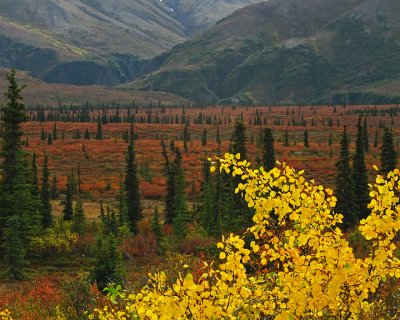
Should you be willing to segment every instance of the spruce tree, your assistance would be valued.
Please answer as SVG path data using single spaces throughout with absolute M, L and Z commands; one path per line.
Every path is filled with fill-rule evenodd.
M 90 134 L 88 129 L 86 129 L 85 132 L 84 139 L 89 140 L 90 140 Z
M 128 221 L 131 232 L 135 234 L 138 233 L 137 224 L 142 218 L 141 206 L 140 197 L 139 182 L 137 174 L 137 167 L 135 159 L 134 142 L 134 138 L 131 132 L 130 140 L 127 151 L 126 156 L 125 184 L 126 201 L 127 213 Z
M 173 224 L 174 234 L 179 238 L 177 239 L 182 239 L 186 236 L 188 223 L 190 222 L 189 214 L 187 209 L 185 193 L 185 182 L 184 171 L 182 165 L 182 158 L 178 148 L 176 148 L 175 153 L 175 157 L 173 169 L 175 176 L 175 211 L 174 215 Z
M 101 121 L 98 121 L 97 128 L 96 136 L 95 139 L 98 140 L 103 140 L 102 127 L 102 125 Z
M 96 247 L 96 258 L 95 267 L 93 271 L 93 275 L 99 289 L 102 290 L 111 283 L 117 284 L 122 282 L 122 272 L 121 270 L 122 258 L 120 254 L 117 249 L 117 244 L 116 240 L 115 235 L 111 233 L 110 235 L 104 235 L 100 236 L 97 240 Z
M 37 158 L 36 153 L 33 153 L 32 158 L 31 170 L 32 174 L 32 195 L 37 197 L 39 194 L 38 178 L 37 165 Z
M 262 159 L 263 165 L 265 170 L 268 171 L 272 170 L 276 165 L 274 146 L 274 140 L 272 130 L 268 128 L 264 128 L 263 131 L 263 155 Z
M 52 136 L 51 132 L 50 134 L 49 132 L 48 137 L 47 144 L 50 145 L 52 145 L 52 140 L 53 142 Z
M 34 188 L 32 186 L 32 171 L 26 160 L 26 156 L 21 147 L 21 139 L 23 132 L 21 128 L 21 123 L 27 120 L 24 104 L 21 102 L 22 98 L 21 93 L 23 87 L 18 86 L 15 76 L 15 69 L 7 77 L 8 83 L 8 87 L 5 94 L 6 102 L 3 108 L 3 137 L 0 156 L 2 160 L 1 166 L 2 176 L 0 183 L 0 257 L 4 260 L 6 268 L 6 272 L 5 276 L 11 279 L 19 279 L 23 277 L 26 258 L 26 253 L 31 237 L 37 235 L 40 230 L 39 210 L 40 204 L 36 196 L 32 194 Z
M 78 199 L 76 203 L 72 218 L 72 231 L 78 233 L 79 235 L 83 235 L 86 231 L 86 219 L 84 211 L 81 197 L 78 197 Z
M 52 183 L 51 190 L 51 197 L 53 200 L 58 198 L 58 191 L 57 184 L 58 182 L 57 177 L 55 173 L 53 173 Z
M 154 212 L 153 218 L 151 224 L 151 229 L 155 237 L 157 246 L 157 251 L 160 255 L 162 253 L 164 237 L 163 232 L 162 226 L 160 222 L 160 219 L 158 211 L 158 207 L 156 205 Z
M 72 200 L 73 192 L 71 182 L 71 177 L 68 177 L 67 181 L 66 190 L 66 194 L 64 203 L 63 216 L 63 220 L 65 221 L 69 221 L 72 219 L 73 213 L 73 205 Z
M 58 139 L 57 128 L 57 123 L 55 122 L 53 126 L 52 137 L 53 140 L 57 140 Z
M 235 154 L 240 153 L 241 157 L 241 159 L 247 159 L 246 139 L 246 128 L 243 122 L 244 121 L 237 120 L 235 124 L 234 130 L 231 137 L 231 150 L 233 154 Z
M 385 176 L 391 171 L 392 171 L 396 168 L 397 162 L 397 154 L 394 147 L 393 136 L 392 132 L 388 129 L 390 128 L 385 127 L 383 136 L 380 156 L 381 166 L 381 173 Z
M 50 200 L 50 187 L 49 178 L 48 161 L 48 157 L 49 156 L 45 155 L 42 171 L 42 183 L 40 195 L 41 202 L 41 206 L 42 226 L 45 228 L 49 228 L 52 224 L 52 220 L 53 220 L 51 211 L 52 211 Z
M 165 208 L 165 224 L 172 224 L 175 217 L 176 210 L 175 212 L 176 205 L 175 201 L 176 187 L 176 177 L 175 173 L 173 169 L 173 164 L 169 160 L 165 145 L 166 144 L 162 143 L 162 153 L 164 160 L 164 172 L 166 179 L 166 185 Z
M 304 146 L 305 148 L 309 148 L 309 143 L 308 132 L 306 129 L 304 132 Z
M 202 146 L 206 146 L 207 144 L 207 129 L 205 128 L 203 128 L 202 139 L 202 143 L 201 141 Z
M 349 146 L 349 142 L 347 132 L 345 127 L 340 144 L 341 148 L 339 160 L 336 163 L 337 172 L 336 181 L 336 194 L 337 200 L 336 211 L 344 215 L 343 223 L 345 230 L 357 223 L 356 210 L 355 204 L 354 185 L 351 175 L 350 159 Z
M 363 128 L 361 124 L 361 115 L 358 121 L 357 129 L 356 148 L 356 152 L 354 156 L 353 161 L 352 177 L 354 184 L 354 189 L 356 209 L 358 213 L 358 219 L 360 220 L 366 218 L 369 214 L 368 205 L 370 201 L 369 194 L 368 177 L 365 162 L 365 146 L 363 132 Z
M 368 129 L 366 117 L 364 117 L 363 132 L 363 138 L 365 154 L 369 152 L 369 144 Z

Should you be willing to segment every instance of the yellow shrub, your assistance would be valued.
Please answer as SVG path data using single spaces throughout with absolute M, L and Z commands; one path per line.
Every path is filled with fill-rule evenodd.
M 358 319 L 361 314 L 366 315 L 382 302 L 373 295 L 388 279 L 400 277 L 400 261 L 393 255 L 396 248 L 394 238 L 400 227 L 400 210 L 399 195 L 400 189 L 399 170 L 389 173 L 387 179 L 378 175 L 370 196 L 371 215 L 360 223 L 359 232 L 372 243 L 372 251 L 365 259 L 358 259 L 337 225 L 342 221 L 343 215 L 334 212 L 336 201 L 332 191 L 305 179 L 302 172 L 298 172 L 283 163 L 269 172 L 262 169 L 253 170 L 247 161 L 240 161 L 240 155 L 226 154 L 224 159 L 220 159 L 220 170 L 242 177 L 242 181 L 236 189 L 236 193 L 242 193 L 249 206 L 255 208 L 254 225 L 249 230 L 255 239 L 247 249 L 242 237 L 232 234 L 216 245 L 221 249 L 218 263 L 204 266 L 204 273 L 196 282 L 191 274 L 181 275 L 172 286 L 168 285 L 165 273 L 151 275 L 149 282 L 138 294 L 123 294 L 123 303 L 107 309 L 94 311 L 90 319 L 286 319 L 333 319 Z M 249 275 L 245 269 L 251 258 L 251 264 L 257 266 L 258 272 Z
M 10 312 L 6 309 L 2 311 L 0 309 L 0 320 L 13 320 L 13 318 L 11 316 Z

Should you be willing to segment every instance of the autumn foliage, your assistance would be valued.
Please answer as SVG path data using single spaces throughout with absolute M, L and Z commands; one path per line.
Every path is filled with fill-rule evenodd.
M 167 284 L 168 280 L 163 272 L 150 275 L 148 284 L 138 293 L 121 293 L 117 306 L 94 310 L 91 319 L 286 319 L 376 319 L 376 313 L 378 309 L 390 318 L 399 314 L 398 306 L 394 310 L 386 304 L 384 289 L 392 280 L 400 278 L 400 261 L 396 256 L 395 236 L 400 228 L 400 212 L 399 193 L 400 189 L 399 170 L 389 173 L 387 177 L 377 176 L 376 182 L 371 190 L 370 216 L 360 222 L 359 232 L 370 243 L 368 255 L 358 259 L 339 228 L 343 215 L 334 211 L 336 200 L 332 191 L 305 179 L 302 171 L 298 172 L 284 163 L 268 172 L 261 169 L 251 169 L 249 162 L 240 159 L 240 155 L 227 154 L 220 161 L 220 169 L 235 176 L 240 176 L 242 181 L 235 192 L 242 193 L 249 206 L 255 208 L 254 225 L 248 230 L 254 240 L 245 242 L 244 236 L 232 235 L 223 238 L 217 246 L 220 250 L 219 261 L 204 264 L 202 275 L 198 279 L 190 273 L 181 274 L 172 286 Z M 216 165 L 210 170 L 215 171 Z

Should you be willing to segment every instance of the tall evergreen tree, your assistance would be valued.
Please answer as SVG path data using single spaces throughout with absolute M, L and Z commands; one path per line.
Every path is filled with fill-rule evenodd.
M 69 221 L 72 219 L 73 213 L 73 204 L 72 200 L 73 192 L 73 188 L 71 182 L 72 179 L 69 176 L 67 180 L 66 191 L 66 195 L 64 203 L 63 216 L 63 220 L 65 221 Z
M 53 141 L 51 132 L 50 134 L 49 132 L 48 137 L 47 144 L 50 145 L 52 145 Z
M 231 150 L 233 154 L 235 154 L 240 153 L 241 157 L 241 159 L 247 159 L 246 139 L 246 128 L 243 122 L 244 121 L 237 120 L 235 124 L 234 130 L 231 137 Z
M 309 144 L 308 131 L 306 130 L 304 130 L 304 146 L 305 148 L 309 148 Z
M 273 135 L 272 130 L 268 128 L 264 128 L 263 131 L 263 149 L 262 158 L 264 169 L 268 171 L 272 170 L 276 165 L 274 146 L 274 139 Z
M 49 178 L 48 161 L 48 157 L 49 156 L 45 155 L 42 171 L 42 183 L 40 195 L 41 202 L 41 206 L 42 226 L 45 228 L 49 228 L 52 224 L 52 220 L 53 220 L 51 211 L 52 211 L 50 200 L 50 187 Z
M 392 132 L 389 128 L 385 127 L 383 136 L 380 156 L 381 166 L 381 170 L 382 174 L 386 176 L 388 172 L 392 171 L 396 168 L 397 162 L 397 154 L 394 147 L 393 136 Z
M 207 129 L 205 128 L 203 128 L 202 137 L 202 143 L 201 141 L 202 146 L 206 146 L 207 144 Z
M 365 218 L 369 215 L 369 211 L 368 206 L 370 200 L 369 195 L 368 177 L 365 162 L 365 145 L 363 133 L 363 127 L 361 123 L 361 115 L 358 121 L 357 129 L 356 150 L 353 160 L 352 179 L 353 177 L 356 209 L 358 213 L 358 219 L 360 220 Z
M 21 128 L 21 123 L 27 120 L 24 104 L 21 102 L 22 98 L 21 92 L 23 88 L 17 85 L 14 69 L 7 77 L 8 83 L 8 87 L 5 95 L 6 99 L 6 103 L 3 109 L 3 137 L 1 151 L 0 155 L 2 159 L 1 169 L 2 171 L 2 178 L 0 182 L 0 257 L 4 260 L 6 268 L 6 276 L 11 279 L 22 279 L 24 272 L 24 268 L 26 260 L 26 250 L 29 245 L 30 237 L 35 235 L 40 231 L 39 210 L 40 205 L 36 196 L 32 194 L 32 172 L 26 161 L 26 156 L 21 147 L 21 139 L 23 132 Z
M 51 197 L 53 200 L 58 198 L 58 191 L 57 184 L 58 182 L 57 177 L 55 173 L 53 173 L 52 183 L 51 190 Z
M 72 220 L 72 231 L 82 235 L 86 232 L 86 219 L 84 211 L 81 197 L 78 197 L 77 201 L 76 202 L 75 209 L 73 213 Z
M 151 224 L 151 229 L 155 237 L 157 246 L 157 250 L 159 254 L 162 253 L 164 237 L 163 232 L 162 226 L 160 222 L 160 219 L 158 211 L 158 207 L 156 205 L 154 212 L 153 218 Z
M 185 193 L 185 181 L 184 172 L 182 164 L 182 158 L 178 148 L 176 148 L 175 153 L 175 157 L 173 169 L 175 176 L 175 212 L 173 222 L 173 227 L 175 235 L 180 239 L 182 239 L 186 236 L 187 232 L 187 226 L 190 221 L 189 213 L 187 207 Z
M 345 127 L 340 144 L 341 148 L 339 160 L 336 163 L 337 172 L 336 181 L 336 194 L 337 200 L 336 211 L 344 215 L 344 219 L 343 223 L 345 230 L 357 223 L 356 208 L 355 204 L 354 185 L 351 174 L 350 159 L 349 146 L 349 142 L 346 127 Z
M 165 224 L 172 224 L 175 217 L 176 210 L 175 212 L 176 205 L 175 201 L 176 193 L 176 176 L 174 172 L 172 163 L 169 160 L 168 153 L 167 153 L 165 144 L 162 140 L 162 153 L 164 160 L 164 172 L 166 179 L 166 185 L 165 208 Z
M 365 154 L 369 152 L 369 141 L 368 130 L 367 121 L 366 117 L 364 117 L 363 130 L 363 138 Z
M 37 158 L 36 153 L 33 153 L 32 158 L 31 170 L 32 172 L 32 195 L 34 196 L 38 196 L 39 194 L 38 178 L 37 163 Z
M 130 229 L 132 233 L 136 234 L 138 230 L 137 229 L 137 224 L 142 218 L 141 206 L 140 197 L 139 182 L 137 174 L 137 167 L 135 159 L 134 142 L 134 138 L 131 132 L 130 140 L 127 151 L 126 156 L 125 184 L 127 215 Z
M 103 140 L 102 125 L 101 121 L 98 121 L 97 128 L 96 136 L 95 139 L 98 140 Z
M 57 128 L 57 123 L 55 122 L 53 126 L 52 136 L 53 140 L 57 140 L 58 139 Z

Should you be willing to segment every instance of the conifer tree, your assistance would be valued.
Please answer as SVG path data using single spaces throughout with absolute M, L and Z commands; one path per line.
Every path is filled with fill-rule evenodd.
M 206 146 L 207 144 L 207 129 L 205 128 L 203 128 L 202 139 L 202 146 Z
M 392 171 L 396 168 L 397 162 L 397 154 L 394 147 L 393 136 L 392 132 L 388 129 L 390 128 L 385 127 L 383 136 L 380 156 L 381 166 L 381 173 L 385 176 L 391 171 Z
M 263 158 L 262 158 L 264 169 L 268 171 L 272 170 L 275 166 L 276 164 L 274 146 L 274 140 L 272 130 L 268 128 L 264 128 L 263 131 L 264 135 L 263 136 Z
M 53 173 L 52 183 L 51 190 L 51 197 L 53 200 L 58 198 L 58 191 L 57 184 L 58 182 L 57 177 L 55 173 Z
M 36 153 L 33 153 L 32 158 L 31 170 L 32 174 L 32 195 L 37 197 L 39 194 L 38 178 L 37 175 L 38 175 L 37 168 L 37 158 Z
M 368 177 L 365 162 L 365 146 L 363 132 L 363 128 L 361 124 L 361 115 L 358 121 L 357 129 L 356 150 L 353 160 L 352 178 L 354 183 L 354 189 L 356 209 L 358 213 L 358 219 L 360 220 L 365 218 L 369 215 L 369 211 L 368 206 L 370 200 L 369 195 Z
M 85 132 L 84 139 L 89 140 L 90 140 L 90 134 L 88 129 L 86 129 Z
M 288 147 L 289 145 L 289 140 L 288 131 L 286 128 L 284 138 L 284 146 Z
M 336 194 L 337 200 L 336 211 L 344 215 L 343 223 L 345 230 L 357 223 L 356 211 L 354 195 L 354 185 L 351 174 L 349 144 L 347 132 L 345 127 L 340 144 L 341 148 L 339 160 L 336 163 L 337 172 L 336 181 Z
M 121 268 L 122 258 L 120 254 L 117 249 L 117 244 L 116 240 L 115 235 L 111 233 L 112 234 L 106 235 L 102 235 L 97 239 L 96 248 L 96 258 L 95 267 L 93 271 L 93 275 L 99 289 L 102 290 L 109 284 L 112 283 L 116 284 L 121 283 L 122 279 L 122 272 Z
M 216 142 L 217 144 L 221 144 L 220 132 L 219 127 L 217 124 L 216 131 Z
M 37 235 L 40 229 L 39 210 L 40 204 L 36 196 L 32 194 L 33 189 L 32 184 L 32 171 L 26 161 L 26 157 L 21 147 L 21 139 L 23 132 L 21 128 L 21 123 L 27 120 L 24 104 L 21 102 L 22 98 L 21 93 L 23 87 L 18 86 L 15 75 L 15 69 L 7 76 L 8 86 L 5 96 L 7 101 L 3 109 L 3 137 L 0 156 L 2 160 L 1 166 L 2 176 L 0 183 L 0 256 L 5 261 L 6 272 L 5 276 L 11 279 L 20 279 L 23 277 L 26 258 L 26 250 L 29 245 L 30 237 Z
M 182 165 L 182 158 L 178 148 L 176 148 L 175 153 L 175 158 L 174 162 L 173 169 L 175 176 L 175 211 L 174 215 L 173 224 L 174 233 L 179 239 L 183 239 L 187 233 L 187 226 L 190 221 L 189 214 L 187 209 L 185 193 L 185 180 L 184 173 Z
M 51 210 L 52 210 L 50 202 L 50 189 L 49 178 L 48 161 L 48 157 L 49 156 L 45 155 L 42 171 L 42 183 L 40 195 L 41 202 L 41 206 L 42 226 L 45 228 L 49 228 L 52 224 L 52 219 L 53 221 Z
M 53 139 L 52 138 L 52 134 L 50 133 L 49 132 L 48 137 L 47 144 L 50 145 L 52 145 Z
M 374 141 L 374 145 L 373 143 L 374 148 L 377 148 L 378 146 L 378 130 L 376 130 L 375 132 Z
M 165 208 L 165 224 L 172 224 L 175 217 L 175 212 L 176 205 L 175 201 L 176 187 L 176 179 L 175 181 L 176 176 L 174 172 L 172 163 L 170 163 L 166 148 L 164 143 L 162 143 L 162 154 L 165 162 L 164 165 L 164 173 L 166 177 L 166 185 Z
M 157 250 L 159 254 L 162 253 L 164 237 L 161 222 L 160 224 L 160 219 L 158 211 L 158 207 L 156 206 L 155 208 L 153 217 L 151 225 L 151 229 L 155 237 L 157 246 Z
M 53 140 L 57 140 L 58 139 L 57 128 L 57 123 L 55 122 L 53 126 L 52 137 Z
M 134 140 L 133 133 L 131 133 L 130 140 L 127 151 L 126 156 L 125 184 L 125 186 L 127 214 L 129 226 L 132 233 L 136 234 L 138 230 L 137 229 L 137 224 L 142 218 L 141 206 L 140 197 L 139 182 L 137 174 L 137 167 L 135 159 Z
M 369 152 L 369 144 L 368 129 L 366 117 L 364 117 L 363 132 L 363 138 L 365 154 Z
M 64 203 L 63 216 L 63 220 L 65 221 L 69 221 L 72 219 L 73 213 L 73 205 L 72 200 L 73 192 L 71 182 L 71 177 L 68 177 L 67 181 L 66 190 L 66 195 Z
M 84 211 L 81 197 L 78 197 L 77 201 L 76 202 L 75 209 L 73 213 L 72 220 L 72 231 L 78 233 L 79 235 L 83 235 L 86 231 L 86 219 Z
M 304 132 L 304 146 L 305 148 L 309 148 L 309 145 L 308 132 L 306 129 Z
M 46 139 L 46 133 L 44 129 L 42 127 L 41 133 L 41 137 L 39 138 L 43 141 L 47 140 Z
M 103 140 L 102 127 L 102 125 L 101 121 L 98 121 L 97 128 L 96 136 L 95 139 L 98 140 Z
M 231 150 L 233 154 L 235 154 L 240 153 L 241 157 L 241 159 L 247 159 L 246 139 L 246 128 L 243 122 L 239 120 L 237 120 L 235 124 L 234 130 L 231 137 Z

